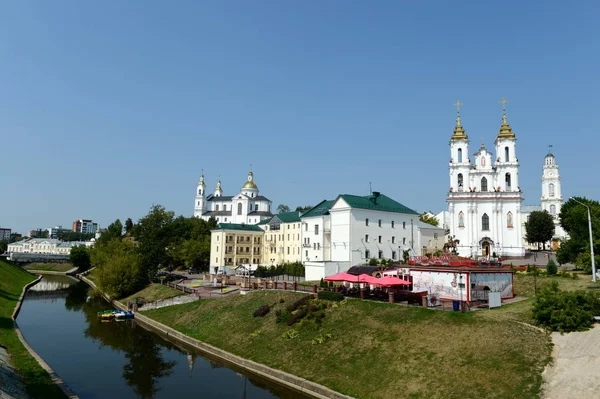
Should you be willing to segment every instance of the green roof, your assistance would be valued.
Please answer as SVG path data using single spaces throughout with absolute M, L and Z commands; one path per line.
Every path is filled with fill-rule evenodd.
M 382 194 L 365 196 L 359 196 L 344 194 L 337 197 L 343 199 L 350 207 L 355 208 L 365 209 L 389 212 L 420 215 L 417 212 L 390 198 Z
M 257 225 L 240 224 L 226 223 L 220 223 L 217 227 L 216 231 L 217 230 L 233 230 L 248 231 L 252 231 L 263 232 L 263 230 Z
M 300 222 L 300 212 L 298 211 L 291 211 L 293 212 L 288 212 L 277 214 L 271 220 L 275 218 L 279 219 L 282 223 Z
M 272 219 L 273 218 L 267 218 L 265 219 L 264 219 L 258 223 L 256 224 L 259 225 L 264 225 L 269 223 Z
M 311 209 L 304 213 L 303 213 L 301 217 L 303 218 L 307 217 L 320 216 L 328 214 L 329 210 L 335 201 L 333 200 L 324 200 Z

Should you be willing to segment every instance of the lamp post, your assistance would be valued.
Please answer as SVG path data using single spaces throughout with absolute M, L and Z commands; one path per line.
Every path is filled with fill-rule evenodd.
M 593 242 L 592 226 L 590 209 L 589 206 L 579 201 L 572 197 L 570 199 L 586 207 L 587 208 L 588 218 L 589 237 L 590 243 L 591 262 L 592 268 L 592 272 L 593 276 L 592 280 L 595 284 L 596 280 L 596 271 L 594 255 Z

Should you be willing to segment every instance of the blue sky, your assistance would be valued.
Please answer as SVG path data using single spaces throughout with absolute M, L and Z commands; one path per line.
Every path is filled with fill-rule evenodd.
M 155 202 L 186 216 L 192 214 L 194 190 L 202 168 L 211 191 L 220 174 L 226 196 L 238 193 L 251 163 L 260 189 L 276 206 L 313 204 L 341 193 L 368 194 L 370 181 L 374 190 L 380 191 L 419 211 L 446 209 L 448 140 L 454 126 L 456 99 L 464 102 L 462 115 L 473 153 L 482 141 L 490 148 L 501 123 L 500 97 L 508 97 L 508 119 L 518 138 L 517 155 L 521 163 L 520 178 L 526 205 L 539 202 L 542 161 L 551 143 L 561 169 L 564 196 L 577 195 L 600 199 L 600 186 L 592 179 L 600 125 L 598 76 L 600 24 L 596 23 L 600 6 L 594 2 L 450 1 L 283 1 L 110 1 L 85 2 L 73 1 L 9 1 L 0 3 L 0 135 L 2 146 L 0 225 L 24 232 L 31 228 L 70 224 L 74 219 L 91 218 L 105 226 L 116 218 L 140 218 Z

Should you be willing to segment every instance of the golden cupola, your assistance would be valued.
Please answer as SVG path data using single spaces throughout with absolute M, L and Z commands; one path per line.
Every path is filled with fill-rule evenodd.
M 501 125 L 498 136 L 496 137 L 499 139 L 507 138 L 511 139 L 515 139 L 516 137 L 507 121 L 506 110 L 506 103 L 508 102 L 505 98 L 500 101 L 502 103 L 503 107 L 502 125 Z
M 253 179 L 253 173 L 251 170 L 248 174 L 248 177 L 246 182 L 243 186 L 242 189 L 254 189 L 258 190 L 258 188 L 256 184 Z
M 464 104 L 459 101 L 458 100 L 456 104 L 454 104 L 457 108 L 457 112 L 456 125 L 454 129 L 453 134 L 451 137 L 451 140 L 468 140 L 468 136 L 466 134 L 464 129 L 461 124 L 460 110 L 460 106 Z

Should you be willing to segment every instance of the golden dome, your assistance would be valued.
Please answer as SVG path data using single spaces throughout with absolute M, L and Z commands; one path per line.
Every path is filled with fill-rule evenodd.
M 512 128 L 510 126 L 507 121 L 506 110 L 506 103 L 509 101 L 503 98 L 503 99 L 499 100 L 502 105 L 503 109 L 502 124 L 498 135 L 497 138 L 507 138 L 514 139 L 516 135 L 512 132 Z
M 254 189 L 258 190 L 258 188 L 256 184 L 253 180 L 253 173 L 251 170 L 248 174 L 248 178 L 247 182 L 243 185 L 242 189 Z
M 454 104 L 457 108 L 457 112 L 456 125 L 454 129 L 453 134 L 451 137 L 451 140 L 468 140 L 468 136 L 465 133 L 465 131 L 461 124 L 460 110 L 460 106 L 463 105 L 460 101 L 458 101 Z

